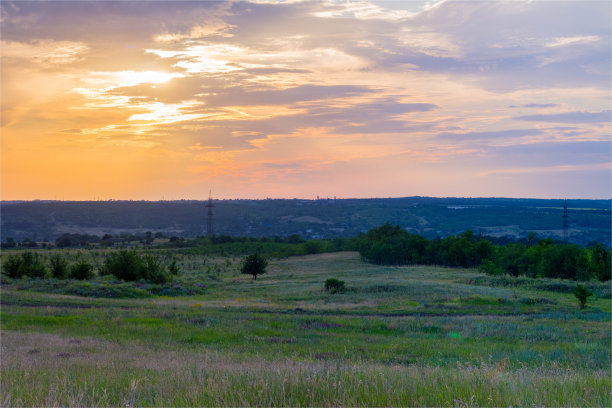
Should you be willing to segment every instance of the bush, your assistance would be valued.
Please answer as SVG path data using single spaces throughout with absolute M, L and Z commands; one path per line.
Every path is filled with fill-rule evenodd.
M 24 252 L 20 255 L 11 255 L 3 265 L 3 272 L 8 276 L 12 278 L 20 278 L 24 276 L 35 278 L 43 278 L 46 276 L 47 272 L 46 268 L 39 255 L 39 254 L 31 252 Z
M 311 241 L 307 241 L 304 245 L 305 251 L 308 254 L 317 254 L 323 252 L 323 250 L 322 245 L 320 241 L 310 240 Z
M 241 274 L 248 274 L 252 275 L 254 280 L 256 280 L 257 275 L 266 273 L 265 267 L 267 267 L 268 261 L 262 256 L 256 253 L 246 257 L 243 261 L 241 269 Z
M 144 279 L 154 283 L 159 284 L 167 283 L 172 281 L 173 277 L 167 270 L 165 266 L 163 265 L 159 259 L 149 254 L 145 256 L 143 260 L 144 264 Z
M 70 267 L 70 278 L 80 280 L 88 280 L 94 278 L 93 266 L 85 260 L 81 259 L 74 264 Z
M 580 309 L 584 309 L 588 300 L 586 299 L 592 295 L 592 293 L 589 289 L 582 285 L 578 284 L 575 288 L 573 292 L 576 297 L 578 300 L 580 305 Z
M 60 254 L 52 254 L 49 259 L 49 265 L 51 274 L 53 278 L 59 279 L 63 279 L 67 278 L 69 270 L 67 260 Z
M 325 285 L 325 290 L 331 293 L 331 294 L 340 293 L 345 291 L 345 282 L 334 278 L 331 278 L 326 280 Z
M 17 255 L 10 255 L 3 264 L 3 273 L 9 277 L 14 278 L 19 278 L 21 277 L 20 273 L 22 268 L 21 266 L 23 262 L 21 256 Z
M 145 271 L 145 267 L 144 263 L 136 251 L 132 250 L 122 250 L 118 252 L 110 253 L 106 258 L 101 272 L 105 275 L 113 275 L 119 279 L 126 281 L 132 281 L 144 279 Z
M 167 268 L 158 257 L 148 254 L 142 257 L 135 250 L 121 250 L 121 251 L 109 254 L 105 260 L 102 270 L 103 275 L 113 275 L 117 278 L 126 281 L 133 281 L 144 280 L 159 284 L 167 283 L 172 281 L 174 276 L 179 274 L 180 270 L 174 259 Z

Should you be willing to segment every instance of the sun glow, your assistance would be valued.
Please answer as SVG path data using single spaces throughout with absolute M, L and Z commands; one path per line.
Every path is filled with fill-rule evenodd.
M 189 103 L 179 104 L 165 104 L 157 102 L 156 103 L 139 105 L 136 107 L 141 107 L 149 110 L 151 112 L 145 113 L 135 114 L 129 117 L 127 121 L 133 121 L 154 122 L 159 124 L 166 123 L 171 123 L 186 120 L 198 119 L 204 115 L 198 114 L 186 114 L 181 112 L 181 109 L 188 108 L 194 105 Z
M 181 78 L 186 76 L 180 73 L 171 73 L 152 71 L 138 71 L 128 70 L 130 71 L 106 72 L 92 72 L 91 75 L 84 79 L 83 81 L 90 84 L 101 85 L 108 89 L 119 87 L 125 87 L 134 86 L 146 83 L 155 84 L 162 84 L 174 78 Z

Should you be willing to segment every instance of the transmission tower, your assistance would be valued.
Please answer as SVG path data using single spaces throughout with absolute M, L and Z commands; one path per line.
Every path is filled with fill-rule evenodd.
M 563 220 L 563 236 L 564 242 L 568 243 L 568 217 L 567 204 L 567 200 L 565 200 L 564 203 L 564 210 L 562 218 Z
M 213 226 L 213 211 L 212 209 L 214 206 L 212 198 L 212 193 L 210 189 L 209 194 L 209 198 L 207 203 L 206 206 L 208 209 L 207 215 L 208 215 L 207 230 L 207 234 L 210 238 L 214 233 Z

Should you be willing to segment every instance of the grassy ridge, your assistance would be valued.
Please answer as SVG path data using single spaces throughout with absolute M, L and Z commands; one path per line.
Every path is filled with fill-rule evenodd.
M 610 299 L 602 288 L 583 313 L 578 310 L 572 294 L 553 290 L 555 281 L 489 286 L 488 277 L 473 270 L 426 267 L 385 267 L 361 263 L 356 253 L 335 253 L 272 261 L 269 272 L 255 281 L 239 274 L 237 260 L 182 257 L 185 279 L 199 280 L 207 286 L 206 294 L 189 297 L 136 299 L 95 299 L 18 290 L 11 284 L 3 286 L 1 318 L 2 328 L 2 405 L 85 405 L 89 406 L 248 405 L 394 405 L 492 405 L 608 406 L 612 403 L 610 380 Z M 328 277 L 343 279 L 349 290 L 332 296 L 322 289 Z M 205 268 L 217 264 L 219 272 L 211 276 Z

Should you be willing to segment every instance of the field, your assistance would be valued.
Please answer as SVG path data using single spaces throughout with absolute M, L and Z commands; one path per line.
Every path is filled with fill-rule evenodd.
M 273 260 L 266 273 L 255 280 L 239 273 L 239 259 L 181 255 L 185 281 L 197 281 L 206 286 L 202 294 L 178 297 L 157 296 L 140 299 L 92 298 L 23 290 L 29 282 L 10 281 L 3 284 L 1 303 L 2 353 L 1 406 L 253 406 L 397 406 L 416 405 L 439 406 L 612 406 L 611 363 L 611 308 L 609 283 L 590 283 L 594 293 L 585 310 L 579 310 L 568 281 L 487 276 L 473 270 L 418 266 L 384 267 L 363 263 L 357 253 L 343 252 Z M 323 289 L 327 278 L 344 280 L 347 290 L 333 295 Z

